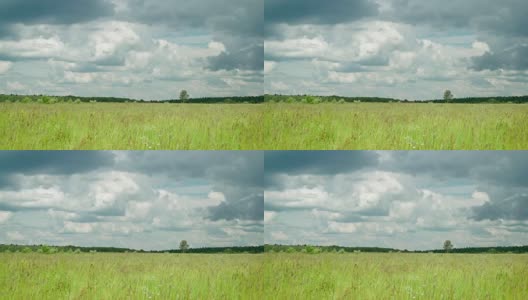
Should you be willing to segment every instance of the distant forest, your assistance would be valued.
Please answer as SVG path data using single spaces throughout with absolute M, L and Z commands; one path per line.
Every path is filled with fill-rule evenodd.
M 488 103 L 492 104 L 497 103 L 513 103 L 517 104 L 524 103 L 528 103 L 528 96 L 492 97 L 481 97 L 459 98 L 455 98 L 447 100 L 440 99 L 412 101 L 405 99 L 370 97 L 355 97 L 327 96 L 295 95 L 279 95 L 264 95 L 265 102 L 282 103 L 304 103 L 308 104 L 331 103 L 358 103 L 362 102 L 373 103 L 467 103 L 471 104 L 484 103 Z
M 413 101 L 405 99 L 370 97 L 357 97 L 327 96 L 297 95 L 274 95 L 252 96 L 191 98 L 183 100 L 176 99 L 160 100 L 150 100 L 110 97 L 89 97 L 67 96 L 27 95 L 12 95 L 0 94 L 0 102 L 39 103 L 47 104 L 64 103 L 148 103 L 157 104 L 155 103 L 205 104 L 239 104 L 280 103 L 302 103 L 309 104 L 332 103 L 415 103 L 467 103 L 471 104 L 486 103 L 492 104 L 509 103 L 515 104 L 528 103 L 528 96 L 492 97 L 483 97 L 455 98 L 448 100 L 437 99 L 433 100 L 425 100 Z
M 250 96 L 228 97 L 216 97 L 194 98 L 183 100 L 177 100 L 173 99 L 165 100 L 151 100 L 109 97 L 93 97 L 63 96 L 33 95 L 10 95 L 0 94 L 0 102 L 40 103 L 46 104 L 65 103 L 92 103 L 96 102 L 101 103 L 168 103 L 197 103 L 210 104 L 221 103 L 225 104 L 238 103 L 240 104 L 245 103 L 251 104 L 262 103 L 264 102 L 264 96 Z
M 391 248 L 371 247 L 346 247 L 333 245 L 329 246 L 301 245 L 273 245 L 267 244 L 263 246 L 250 246 L 216 247 L 191 248 L 184 251 L 186 253 L 203 253 L 207 254 L 220 253 L 261 253 L 265 252 L 272 253 L 307 253 L 311 254 L 326 253 L 431 253 L 445 253 L 446 251 L 442 249 L 425 250 L 423 251 Z M 9 252 L 13 253 L 17 252 L 54 253 L 93 253 L 97 252 L 102 253 L 182 253 L 182 250 L 175 249 L 167 250 L 139 250 L 126 248 L 108 247 L 88 247 L 70 246 L 28 245 L 4 244 L 0 244 L 0 253 L 5 252 Z M 504 246 L 502 247 L 478 247 L 456 248 L 449 250 L 450 253 L 528 253 L 528 246 Z
M 330 246 L 297 245 L 272 245 L 266 244 L 264 247 L 265 252 L 278 252 L 293 253 L 297 252 L 304 253 L 310 253 L 314 254 L 326 252 L 334 252 L 339 253 L 350 252 L 354 253 L 365 252 L 392 253 L 398 252 L 407 253 L 445 253 L 445 250 L 438 249 L 422 251 L 416 251 L 404 249 L 405 250 L 390 248 L 368 247 L 354 247 Z M 528 246 L 508 246 L 506 247 L 480 247 L 454 248 L 448 251 L 451 253 L 528 253 Z
M 97 252 L 110 253 L 182 253 L 182 250 L 166 250 L 158 251 L 138 250 L 125 248 L 107 247 L 81 247 L 68 245 L 68 246 L 31 245 L 0 244 L 0 252 L 20 252 L 51 253 L 93 253 Z M 186 253 L 260 253 L 264 252 L 264 246 L 236 246 L 234 247 L 214 247 L 194 248 L 190 248 L 184 251 Z

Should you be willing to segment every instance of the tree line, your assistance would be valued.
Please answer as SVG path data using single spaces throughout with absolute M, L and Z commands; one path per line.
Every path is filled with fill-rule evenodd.
M 184 95 L 182 99 L 154 100 L 149 100 L 112 97 L 93 97 L 63 96 L 35 95 L 17 95 L 13 94 L 9 95 L 4 94 L 0 94 L 0 102 L 33 103 L 49 104 L 66 103 L 78 104 L 85 103 L 148 103 L 152 104 L 161 103 L 186 103 L 219 104 L 256 104 L 264 102 L 264 96 L 247 96 L 225 97 L 213 97 L 193 98 L 189 98 L 188 94 Z
M 268 94 L 264 95 L 264 102 L 269 103 L 296 103 L 311 104 L 334 103 L 338 104 L 353 103 L 434 103 L 462 103 L 475 104 L 486 103 L 491 104 L 508 103 L 517 104 L 528 103 L 528 96 L 512 96 L 490 97 L 478 97 L 454 98 L 453 94 L 447 89 L 442 99 L 422 100 L 416 101 L 404 99 L 373 97 L 345 97 L 333 95 L 329 96 L 299 95 L 282 95 L 278 94 L 272 95 Z
M 374 253 L 447 253 L 445 252 L 454 253 L 528 253 L 528 246 L 514 246 L 492 247 L 478 247 L 454 248 L 450 241 L 446 241 L 444 244 L 442 249 L 424 250 L 404 250 L 392 248 L 368 247 L 346 247 L 334 245 L 328 246 L 304 245 L 292 245 L 268 244 L 264 245 L 264 251 L 270 253 L 306 253 L 310 254 L 327 253 L 359 253 L 363 252 Z
M 244 246 L 222 247 L 213 247 L 191 248 L 180 243 L 180 249 L 162 250 L 139 250 L 126 248 L 110 247 L 83 247 L 70 245 L 66 246 L 36 245 L 0 244 L 0 252 L 9 253 L 42 253 L 46 254 L 65 253 L 145 253 L 206 253 L 210 254 L 219 253 L 264 253 L 264 246 Z

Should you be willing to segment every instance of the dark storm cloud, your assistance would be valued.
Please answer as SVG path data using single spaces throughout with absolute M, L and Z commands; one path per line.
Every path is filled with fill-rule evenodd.
M 227 201 L 209 209 L 209 218 L 214 221 L 221 220 L 233 220 L 237 219 L 244 220 L 256 220 L 258 221 L 263 220 L 264 202 L 263 194 L 254 194 L 241 198 L 229 199 L 229 193 L 226 199 Z
M 80 23 L 111 15 L 113 14 L 113 6 L 109 1 L 101 0 L 77 0 L 73 1 L 67 0 L 0 0 L 0 24 L 14 24 L 18 23 L 29 24 L 69 24 Z
M 265 19 L 266 23 L 308 24 L 336 24 L 360 19 L 364 17 L 372 16 L 377 14 L 378 6 L 374 1 L 364 0 L 339 0 L 324 2 L 317 0 L 265 0 Z
M 0 175 L 13 174 L 22 174 L 26 175 L 37 174 L 44 174 L 65 175 L 90 171 L 106 166 L 109 166 L 113 164 L 114 155 L 110 152 L 96 151 L 0 151 Z
M 422 25 L 426 24 L 434 26 L 438 29 L 455 28 L 473 28 L 478 30 L 482 33 L 501 33 L 510 36 L 524 36 L 528 35 L 528 21 L 525 17 L 525 13 L 528 8 L 528 3 L 523 0 L 507 0 L 503 1 L 487 0 L 465 0 L 445 1 L 435 0 L 431 1 L 409 0 L 393 0 L 389 2 L 392 8 L 388 14 L 390 18 L 407 23 L 418 25 Z
M 234 70 L 234 69 L 259 71 L 263 69 L 263 46 L 262 42 L 263 30 L 263 5 L 261 0 L 232 0 L 228 1 L 200 0 L 183 2 L 176 5 L 171 1 L 135 0 L 129 2 L 128 18 L 148 24 L 158 24 L 179 30 L 183 27 L 195 29 L 204 28 L 212 31 L 214 39 L 223 43 L 227 49 L 219 55 L 208 59 L 209 68 L 214 71 L 221 70 Z
M 525 17 L 528 10 L 528 2 L 523 0 L 509 0 L 503 1 L 483 0 L 433 1 L 405 0 L 393 0 L 389 19 L 392 19 L 415 25 L 429 25 L 436 30 L 445 30 L 458 29 L 474 31 L 481 39 L 491 44 L 491 50 L 481 56 L 473 58 L 471 67 L 477 71 L 502 69 L 513 70 L 528 70 L 527 56 L 528 52 L 527 42 L 528 34 L 528 18 Z M 504 40 L 500 43 L 493 43 L 497 36 Z
M 230 70 L 234 69 L 249 70 L 263 70 L 264 50 L 262 44 L 258 44 L 256 45 L 250 45 L 249 47 L 238 49 L 232 49 L 227 52 L 223 52 L 218 56 L 209 58 L 209 62 L 211 70 L 215 71 L 222 70 Z
M 378 155 L 374 152 L 368 151 L 267 151 L 265 154 L 265 162 L 266 174 L 281 173 L 291 175 L 306 174 L 325 175 L 358 170 L 365 167 L 377 164 Z
M 528 220 L 528 194 L 520 194 L 504 199 L 494 199 L 490 202 L 478 207 L 473 208 L 473 214 L 475 214 L 471 217 L 478 221 L 483 220 L 496 220 L 500 219 L 507 220 Z
M 493 52 L 487 52 L 482 56 L 473 58 L 473 63 L 472 67 L 476 70 L 480 71 L 483 70 L 495 70 L 500 69 L 515 70 L 519 70 L 519 71 L 528 69 L 528 44 L 522 45 L 512 45 L 504 49 L 498 49 Z
M 527 186 L 526 178 L 528 178 L 528 155 L 523 151 L 395 151 L 392 155 L 392 160 L 384 167 L 389 170 L 393 170 L 397 172 L 403 172 L 418 176 L 426 174 L 438 179 L 459 178 L 468 177 L 485 183 L 509 186 Z
M 165 174 L 174 179 L 179 179 L 193 177 L 207 177 L 219 182 L 226 183 L 233 185 L 239 184 L 251 187 L 257 187 L 262 185 L 263 167 L 263 152 L 259 151 L 147 151 L 131 151 L 124 160 L 118 163 L 119 167 L 124 170 L 137 171 L 153 176 L 157 174 Z
M 132 171 L 141 171 L 153 176 L 164 174 L 177 180 L 192 177 L 196 178 L 203 177 L 212 180 L 214 189 L 224 194 L 226 202 L 210 209 L 210 218 L 214 220 L 223 219 L 262 220 L 262 205 L 263 175 L 264 165 L 263 152 L 257 151 L 215 151 L 213 156 L 209 151 L 157 151 L 155 152 L 132 152 L 126 160 L 120 164 L 125 168 Z
M 265 151 L 264 156 L 265 166 L 264 185 L 268 187 L 274 186 L 278 187 L 284 184 L 283 180 L 278 177 L 281 175 L 299 175 L 303 174 L 320 175 L 327 175 L 353 171 L 377 164 L 377 155 L 375 152 L 361 151 Z

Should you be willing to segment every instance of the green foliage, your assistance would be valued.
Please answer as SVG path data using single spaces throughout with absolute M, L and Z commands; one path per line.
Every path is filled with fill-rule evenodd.
M 453 245 L 451 241 L 450 240 L 446 240 L 443 245 L 443 250 L 444 248 L 445 252 L 449 252 L 453 249 Z
M 291 247 L 288 247 L 286 251 L 288 253 L 295 253 L 296 252 L 295 248 Z
M 443 97 L 444 101 L 449 102 L 451 102 L 452 101 L 454 97 L 451 91 L 450 90 L 446 90 L 444 93 Z
M 182 240 L 180 243 L 179 248 L 181 252 L 185 252 L 189 249 L 189 245 L 187 241 L 186 240 Z
M 188 101 L 189 97 L 189 95 L 187 91 L 186 90 L 182 90 L 179 97 L 180 101 L 184 102 Z

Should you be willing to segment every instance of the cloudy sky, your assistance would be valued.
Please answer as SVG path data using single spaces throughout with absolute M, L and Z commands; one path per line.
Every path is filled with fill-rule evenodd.
M 263 245 L 263 152 L 202 152 L 198 151 L 188 152 L 138 152 L 68 151 L 48 152 L 0 151 L 0 243 L 96 246 L 114 246 L 138 249 L 176 249 L 181 239 L 186 239 L 191 247 L 247 245 Z
M 265 93 L 302 94 L 308 93 L 359 96 L 381 96 L 414 99 L 428 99 L 441 98 L 445 89 L 451 89 L 455 96 L 528 95 L 528 21 L 526 17 L 528 2 L 524 0 L 428 0 L 337 0 L 325 2 L 314 0 L 265 0 Z
M 264 197 L 265 243 L 359 246 L 373 246 L 423 250 L 441 248 L 445 239 L 450 239 L 456 247 L 514 245 L 528 245 L 528 152 L 476 151 L 436 151 L 387 152 L 364 151 L 282 152 L 265 152 Z
M 203 0 L 183 1 L 161 0 L 0 0 L 0 93 L 37 94 L 43 93 L 60 95 L 71 94 L 86 96 L 114 96 L 153 99 L 177 98 L 181 89 L 187 89 L 191 96 L 262 95 L 263 73 L 263 0 Z

